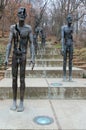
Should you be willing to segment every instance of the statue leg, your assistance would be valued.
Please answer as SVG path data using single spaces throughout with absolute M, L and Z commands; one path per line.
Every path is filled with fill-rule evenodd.
M 38 47 L 37 38 L 34 38 L 34 42 L 35 50 L 35 55 L 37 55 L 37 51 Z
M 66 70 L 67 58 L 67 53 L 66 49 L 65 49 L 63 57 L 63 81 L 66 81 Z
M 43 49 L 43 53 L 45 50 L 45 39 L 46 38 L 42 37 L 41 42 L 41 48 Z
M 35 55 L 37 56 L 38 47 L 38 43 L 36 41 L 35 46 Z
M 12 63 L 12 79 L 13 77 L 12 82 L 13 96 L 13 103 L 10 109 L 12 110 L 16 110 L 17 106 L 16 102 L 17 98 L 17 81 L 18 69 L 18 65 L 16 57 L 17 56 L 13 54 Z
M 23 101 L 24 101 L 25 85 L 25 75 L 26 61 L 26 55 L 23 55 L 20 63 L 20 101 L 17 111 L 20 112 L 24 111 Z
M 73 53 L 73 47 L 70 47 L 69 52 L 69 81 L 72 81 L 72 65 Z

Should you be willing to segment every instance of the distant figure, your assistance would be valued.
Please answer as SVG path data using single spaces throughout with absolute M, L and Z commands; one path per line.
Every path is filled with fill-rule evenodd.
M 6 53 L 5 65 L 9 64 L 8 63 L 8 59 L 10 54 L 10 52 L 12 45 L 12 40 L 13 42 L 13 48 L 12 65 L 12 80 L 13 96 L 13 103 L 10 109 L 14 111 L 17 109 L 18 112 L 22 112 L 24 109 L 23 101 L 24 101 L 25 84 L 25 75 L 26 61 L 26 57 L 28 41 L 30 42 L 30 51 L 31 57 L 32 69 L 33 69 L 35 62 L 35 53 L 34 49 L 33 40 L 32 29 L 30 25 L 25 24 L 25 19 L 27 15 L 26 10 L 24 7 L 22 7 L 18 9 L 18 14 L 17 14 L 19 21 L 20 22 L 15 25 L 11 25 L 10 29 L 9 42 L 7 46 Z M 20 103 L 18 107 L 17 106 L 17 86 L 18 70 L 18 66 L 20 66 Z
M 69 81 L 72 81 L 72 66 L 73 52 L 73 27 L 71 26 L 72 22 L 72 16 L 69 14 L 67 17 L 67 25 L 62 26 L 61 33 L 61 40 L 62 48 L 61 52 L 63 57 L 63 81 L 66 81 L 66 70 L 67 58 L 67 54 L 69 57 Z
M 38 35 L 41 39 L 41 50 L 43 48 L 44 50 L 45 44 L 45 37 L 46 39 L 45 34 L 43 28 L 39 26 L 37 26 L 34 30 L 34 43 L 35 49 L 35 53 L 37 56 L 38 44 Z

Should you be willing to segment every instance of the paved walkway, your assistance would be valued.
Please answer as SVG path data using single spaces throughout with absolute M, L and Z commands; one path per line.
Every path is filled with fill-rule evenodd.
M 0 100 L 0 129 L 19 129 L 40 130 L 86 130 L 86 100 L 25 100 L 24 104 L 25 108 L 24 112 L 17 113 L 19 112 L 15 111 L 11 111 L 10 108 L 10 107 L 12 100 Z M 53 118 L 54 122 L 52 124 L 48 125 L 41 125 L 37 124 L 32 120 L 37 116 L 48 116 L 52 118 Z M 19 104 L 19 99 L 18 102 Z

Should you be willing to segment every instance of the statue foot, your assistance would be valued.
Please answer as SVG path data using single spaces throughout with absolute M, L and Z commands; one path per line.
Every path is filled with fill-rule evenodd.
M 20 101 L 20 103 L 17 109 L 17 112 L 23 112 L 24 110 L 23 101 Z
M 72 82 L 72 76 L 69 76 L 69 82 Z
M 16 102 L 17 101 L 13 101 L 13 103 L 11 107 L 10 106 L 10 110 L 15 111 L 17 107 Z
M 63 77 L 63 78 L 64 83 L 65 82 L 67 81 L 66 76 Z

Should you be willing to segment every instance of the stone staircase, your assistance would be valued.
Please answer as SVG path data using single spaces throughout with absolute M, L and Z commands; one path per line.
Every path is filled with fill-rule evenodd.
M 86 75 L 86 71 L 83 69 L 78 68 L 75 66 L 73 66 L 73 82 L 68 82 L 70 81 L 64 82 L 62 81 L 63 71 L 63 67 L 62 69 L 63 62 L 62 57 L 60 54 L 60 50 L 52 47 L 49 47 L 48 44 L 44 51 L 43 50 L 39 51 L 37 56 L 36 58 L 35 67 L 33 71 L 31 70 L 31 66 L 29 66 L 30 59 L 29 57 L 29 53 L 27 56 L 26 74 L 26 87 L 25 98 L 38 99 L 45 99 L 49 98 L 56 99 L 85 99 L 86 97 L 86 79 L 82 79 L 84 72 Z M 8 68 L 5 72 L 4 80 L 3 78 L 0 82 L 0 99 L 7 99 L 12 98 L 12 82 L 11 67 L 11 58 L 10 56 Z M 18 89 L 18 99 L 19 97 L 19 87 Z M 68 66 L 67 69 L 67 76 L 69 72 L 68 71 Z M 18 78 L 18 87 L 20 83 Z

